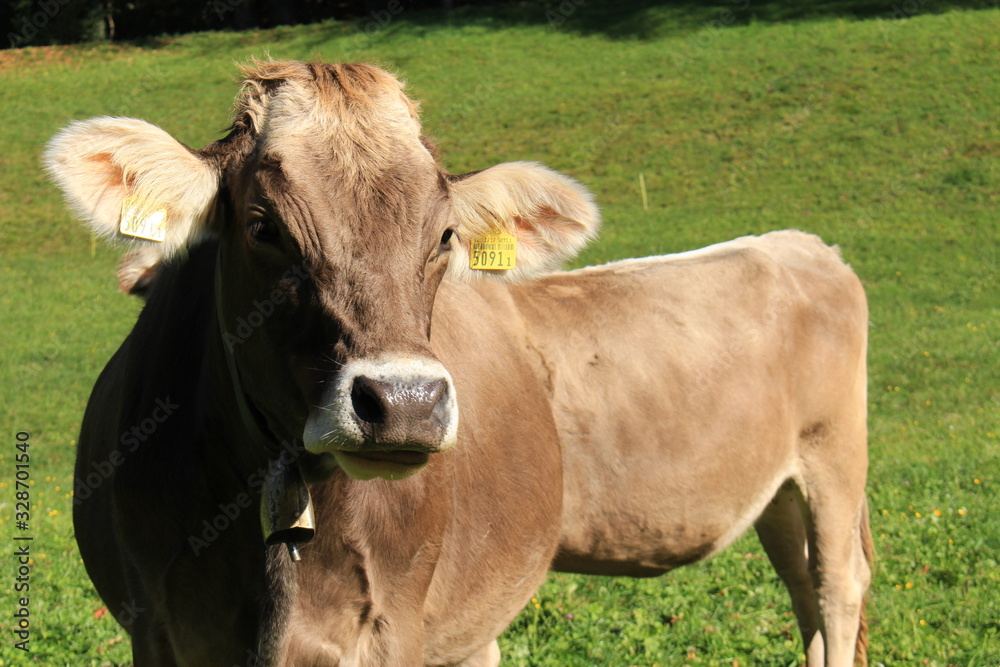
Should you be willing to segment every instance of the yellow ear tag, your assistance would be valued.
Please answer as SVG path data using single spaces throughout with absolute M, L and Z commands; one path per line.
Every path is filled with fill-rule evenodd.
M 166 236 L 166 218 L 167 212 L 165 208 L 152 208 L 149 202 L 144 202 L 135 196 L 128 196 L 122 201 L 121 218 L 119 233 L 126 235 L 158 242 L 164 241 Z
M 503 231 L 494 231 L 472 239 L 470 251 L 470 269 L 477 270 L 510 270 L 515 268 L 517 243 L 516 237 Z

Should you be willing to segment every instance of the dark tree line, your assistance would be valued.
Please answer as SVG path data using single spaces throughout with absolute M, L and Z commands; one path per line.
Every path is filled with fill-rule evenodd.
M 166 34 L 178 34 L 209 30 L 241 30 L 315 22 L 327 19 L 360 19 L 365 27 L 373 22 L 380 27 L 403 11 L 412 18 L 412 10 L 459 9 L 472 5 L 504 5 L 489 10 L 490 19 L 534 22 L 620 36 L 642 36 L 656 31 L 645 10 L 653 6 L 670 4 L 682 9 L 674 19 L 685 21 L 690 27 L 712 29 L 729 14 L 735 23 L 745 24 L 752 21 L 791 21 L 834 16 L 852 19 L 905 19 L 925 13 L 997 7 L 1000 0 L 818 0 L 803 2 L 788 0 L 608 0 L 0 0 L 0 49 L 104 40 L 134 41 Z M 445 17 L 424 14 L 430 21 Z M 457 18 L 449 13 L 447 21 Z
M 388 11 L 398 14 L 399 8 L 413 9 L 450 8 L 454 5 L 473 4 L 487 4 L 481 0 L 125 0 L 7 0 L 9 10 L 0 19 L 0 32 L 3 36 L 2 48 L 11 48 L 101 40 L 135 40 L 163 34 L 178 34 L 205 30 L 266 28 L 272 26 L 314 22 L 326 19 L 351 19 Z

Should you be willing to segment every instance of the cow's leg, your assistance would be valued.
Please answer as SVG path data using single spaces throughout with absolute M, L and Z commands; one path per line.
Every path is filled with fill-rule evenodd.
M 497 640 L 493 641 L 476 653 L 455 667 L 495 667 L 499 666 L 501 654 Z
M 868 531 L 866 502 L 863 496 L 850 498 L 843 494 L 810 499 L 815 525 L 815 559 L 812 564 L 823 625 L 826 650 L 826 667 L 849 667 L 855 663 L 856 652 L 860 662 L 864 662 L 864 651 L 866 626 L 863 616 L 865 595 L 872 576 L 868 561 L 870 550 L 870 535 Z
M 821 630 L 821 619 L 816 591 L 808 560 L 808 537 L 809 523 L 808 510 L 797 486 L 791 480 L 782 486 L 755 524 L 760 541 L 772 564 L 788 590 L 803 641 L 809 667 L 824 667 L 824 648 Z
M 180 667 L 178 663 L 165 632 L 153 627 L 141 627 L 135 629 L 132 639 L 132 645 L 133 667 Z M 148 626 L 152 624 L 144 623 L 140 620 L 136 625 Z
M 810 567 L 817 593 L 826 653 L 825 667 L 851 667 L 857 654 L 859 661 L 864 661 L 867 629 L 863 616 L 865 595 L 871 579 L 870 561 L 872 550 L 865 493 L 867 466 L 865 414 L 862 404 L 858 409 L 822 430 L 811 440 L 804 440 L 801 449 L 803 464 L 803 494 L 807 501 L 812 521 L 810 540 Z

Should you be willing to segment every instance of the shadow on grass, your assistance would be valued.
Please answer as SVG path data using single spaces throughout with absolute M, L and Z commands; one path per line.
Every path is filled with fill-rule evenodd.
M 719 2 L 624 0 L 619 2 L 595 0 L 539 0 L 460 7 L 451 11 L 433 10 L 407 10 L 406 0 L 382 0 L 386 8 L 374 10 L 358 20 L 356 29 L 374 31 L 386 28 L 397 19 L 403 23 L 430 28 L 473 25 L 500 28 L 508 26 L 543 26 L 562 31 L 602 35 L 615 39 L 649 39 L 710 26 L 746 25 L 754 22 L 775 23 L 841 18 L 850 20 L 881 19 L 904 19 L 921 14 L 941 13 L 956 10 L 1000 8 L 998 0 L 885 0 L 878 2 L 851 0 L 831 0 L 806 3 L 783 0 L 730 0 Z
M 803 3 L 784 0 L 729 0 L 707 4 L 693 1 L 612 0 L 527 0 L 493 3 L 487 0 L 449 10 L 412 8 L 413 0 L 376 0 L 370 13 L 349 21 L 329 20 L 311 25 L 287 26 L 244 32 L 220 31 L 233 39 L 213 40 L 202 52 L 230 49 L 235 46 L 278 44 L 287 37 L 305 37 L 309 48 L 318 48 L 330 39 L 347 36 L 354 38 L 359 49 L 374 45 L 400 31 L 422 36 L 442 29 L 473 26 L 497 30 L 509 27 L 537 27 L 582 35 L 600 35 L 617 40 L 647 40 L 706 29 L 761 23 L 787 23 L 834 19 L 857 20 L 903 20 L 920 15 L 1000 7 L 1000 0 L 884 0 L 880 2 L 853 0 L 832 0 Z M 128 42 L 132 47 L 154 50 L 169 46 L 175 40 L 170 36 L 150 36 Z

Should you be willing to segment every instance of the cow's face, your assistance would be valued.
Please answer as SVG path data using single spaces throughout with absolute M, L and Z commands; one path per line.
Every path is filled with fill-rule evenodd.
M 441 280 L 480 277 L 469 266 L 470 241 L 486 232 L 502 230 L 516 237 L 520 248 L 516 270 L 491 277 L 518 280 L 547 269 L 576 253 L 594 232 L 599 218 L 588 193 L 573 181 L 532 163 L 509 163 L 457 179 L 444 173 L 423 142 L 415 107 L 392 76 L 374 67 L 273 62 L 249 69 L 232 134 L 200 151 L 189 151 L 159 129 L 137 120 L 100 118 L 70 126 L 54 139 L 46 156 L 49 169 L 75 206 L 99 233 L 119 240 L 122 217 L 162 222 L 160 242 L 145 242 L 141 257 L 158 260 L 205 237 L 218 238 L 220 266 L 217 288 L 223 341 L 236 362 L 243 389 L 264 427 L 280 439 L 302 438 L 309 453 L 332 458 L 353 478 L 401 478 L 419 470 L 432 454 L 455 446 L 458 433 L 458 402 L 452 378 L 430 349 L 431 314 Z

